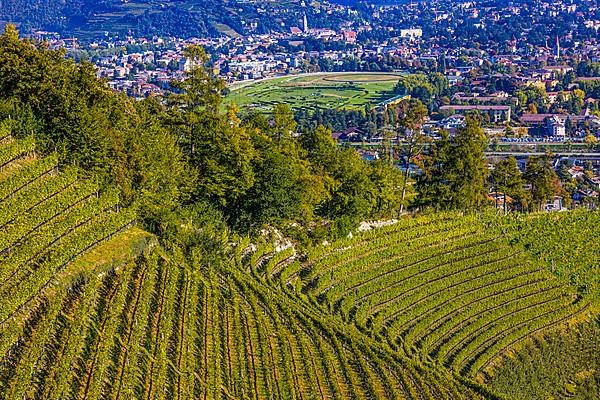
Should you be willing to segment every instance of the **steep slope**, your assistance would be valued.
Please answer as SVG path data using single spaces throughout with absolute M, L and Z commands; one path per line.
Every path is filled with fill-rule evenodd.
M 465 376 L 475 378 L 492 366 L 499 356 L 533 335 L 572 321 L 584 320 L 595 313 L 592 303 L 555 277 L 516 240 L 506 230 L 505 220 L 453 214 L 436 214 L 406 219 L 395 225 L 316 249 L 303 263 L 297 261 L 280 270 L 271 271 L 270 279 L 300 296 L 307 296 L 310 301 L 402 353 L 424 359 L 431 359 Z
M 422 366 L 388 350 L 381 349 L 376 342 L 351 327 L 347 327 L 310 306 L 306 307 L 261 283 L 233 263 L 208 269 L 188 264 L 182 254 L 156 249 L 119 267 L 109 269 L 98 279 L 80 280 L 45 304 L 44 313 L 32 322 L 14 356 L 5 358 L 0 372 L 5 384 L 4 398 L 143 398 L 147 399 L 234 398 L 353 398 L 465 399 L 482 398 L 474 390 L 441 369 Z
M 37 158 L 33 141 L 13 139 L 3 124 L 0 133 L 0 342 L 0 398 L 65 399 L 133 398 L 154 399 L 228 398 L 327 399 L 449 399 L 504 398 L 483 384 L 502 368 L 502 357 L 557 327 L 587 319 L 598 313 L 585 293 L 578 293 L 533 257 L 540 248 L 532 245 L 525 230 L 513 231 L 522 222 L 485 215 L 435 214 L 401 219 L 398 223 L 316 248 L 304 256 L 291 247 L 282 250 L 271 243 L 254 246 L 244 238 L 229 250 L 229 258 L 218 262 L 168 244 L 159 247 L 155 238 L 132 225 L 136 219 L 130 211 L 119 209 L 115 193 L 99 193 L 96 186 L 77 178 L 76 170 L 58 171 L 55 158 Z M 581 260 L 594 260 L 594 247 L 578 253 Z M 494 387 L 510 387 L 505 382 Z
M 33 140 L 16 141 L 11 136 L 4 122 L 0 127 L 0 261 L 0 353 L 8 358 L 16 356 L 32 324 L 37 324 L 43 316 L 52 311 L 51 306 L 56 305 L 55 295 L 66 295 L 63 286 L 78 280 L 78 274 L 85 271 L 76 267 L 74 262 L 99 245 L 108 241 L 133 225 L 136 217 L 131 213 L 119 210 L 118 199 L 115 193 L 99 193 L 98 186 L 78 179 L 75 169 L 58 173 L 56 157 L 38 158 L 35 153 Z
M 176 249 L 169 251 L 155 247 L 147 234 L 131 226 L 136 221 L 131 211 L 119 210 L 117 193 L 99 193 L 97 186 L 78 178 L 75 169 L 58 171 L 56 158 L 37 158 L 32 140 L 14 140 L 3 123 L 0 148 L 0 258 L 0 355 L 0 398 L 169 398 L 390 398 L 478 398 L 476 391 L 486 391 L 471 382 L 469 387 L 441 368 L 426 367 L 390 350 L 314 306 L 303 303 L 247 273 L 248 265 L 261 254 L 242 258 L 243 245 L 231 261 L 208 269 L 201 260 L 192 262 Z

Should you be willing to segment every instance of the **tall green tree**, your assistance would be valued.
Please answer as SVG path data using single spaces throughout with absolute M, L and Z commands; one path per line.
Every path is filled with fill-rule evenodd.
M 196 157 L 196 151 L 206 138 L 207 131 L 212 130 L 215 137 L 222 124 L 221 116 L 222 92 L 225 88 L 224 81 L 212 72 L 209 63 L 209 57 L 201 45 L 189 45 L 183 52 L 188 68 L 185 72 L 185 79 L 171 82 L 171 85 L 180 92 L 172 95 L 168 99 L 171 109 L 171 113 L 179 127 L 180 142 L 192 160 Z
M 522 174 L 518 166 L 515 156 L 511 156 L 506 159 L 504 159 L 495 164 L 493 170 L 490 174 L 490 180 L 495 191 L 504 193 L 505 196 L 509 196 L 516 200 L 523 207 L 527 207 L 527 202 L 523 185 L 524 182 Z M 507 207 L 506 198 L 504 198 L 504 212 L 508 212 Z
M 292 109 L 287 104 L 281 103 L 275 105 L 273 109 L 274 135 L 277 141 L 280 143 L 284 140 L 288 139 L 295 133 L 297 124 L 296 123 Z
M 415 160 L 422 152 L 426 143 L 429 141 L 427 136 L 422 132 L 422 125 L 428 115 L 428 111 L 424 104 L 419 100 L 402 101 L 396 109 L 397 115 L 397 124 L 396 128 L 397 136 L 397 140 L 399 141 L 400 155 L 407 162 L 402 181 L 400 212 L 404 210 L 408 184 L 411 174 L 411 168 Z
M 456 135 L 450 138 L 446 132 L 442 132 L 442 138 L 434 142 L 422 165 L 424 173 L 417 184 L 421 195 L 420 203 L 442 209 L 451 209 L 470 210 L 482 208 L 486 203 L 486 189 L 487 169 L 484 158 L 484 150 L 487 140 L 480 121 L 474 116 L 466 116 L 465 121 L 465 126 L 458 129 Z
M 525 181 L 531 185 L 531 195 L 533 204 L 537 209 L 541 211 L 545 203 L 560 192 L 560 181 L 552 166 L 551 158 L 548 154 L 544 156 L 533 156 L 528 158 L 524 175 Z
M 447 172 L 450 167 L 452 159 L 452 143 L 448 131 L 440 130 L 440 138 L 432 143 L 428 150 L 418 162 L 421 172 L 416 181 L 416 186 L 418 193 L 416 204 L 418 206 L 432 206 L 438 209 L 450 208 L 451 192 L 451 183 L 448 179 Z
M 155 100 L 150 99 L 136 103 L 136 112 L 139 119 L 128 136 L 125 145 L 130 150 L 127 162 L 122 164 L 123 173 L 128 176 L 129 185 L 120 185 L 126 203 L 135 203 L 141 217 L 149 229 L 154 232 L 159 231 L 166 215 L 170 213 L 181 205 L 189 203 L 191 194 L 194 190 L 196 174 L 186 161 L 185 156 L 177 142 L 177 137 L 162 124 L 163 107 Z
M 201 46 L 191 45 L 184 51 L 189 67 L 184 80 L 172 84 L 181 91 L 169 98 L 171 121 L 175 130 L 179 132 L 180 142 L 192 165 L 198 172 L 196 196 L 210 201 L 227 213 L 255 182 L 252 161 L 256 155 L 249 131 L 240 123 L 235 106 L 230 106 L 225 114 L 221 110 L 224 82 L 212 72 L 209 63 L 209 57 Z
M 454 208 L 463 209 L 478 209 L 484 206 L 486 202 L 486 191 L 485 184 L 488 172 L 484 157 L 484 151 L 487 141 L 484 131 L 479 120 L 471 116 L 465 117 L 465 126 L 458 129 L 454 141 L 453 151 L 448 172 L 448 178 L 452 183 L 452 201 Z

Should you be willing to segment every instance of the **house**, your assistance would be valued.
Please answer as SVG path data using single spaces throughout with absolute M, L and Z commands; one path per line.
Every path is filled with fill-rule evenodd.
M 551 74 L 558 74 L 563 75 L 569 72 L 573 71 L 573 68 L 569 66 L 564 66 L 560 65 L 562 66 L 547 66 L 544 68 L 544 72 L 548 72 Z
M 403 38 L 409 38 L 411 39 L 418 38 L 422 37 L 423 33 L 422 29 L 418 28 L 412 28 L 408 29 L 401 29 L 400 32 L 400 37 Z
M 598 195 L 599 195 L 597 191 L 590 189 L 580 189 L 576 191 L 575 192 L 572 197 L 574 201 L 582 201 L 588 199 L 598 199 Z
M 600 129 L 600 119 L 594 115 L 586 115 L 583 112 L 582 115 L 576 115 L 572 114 L 568 115 L 562 114 L 523 114 L 520 118 L 521 122 L 529 126 L 538 128 L 537 130 L 539 135 L 565 137 L 566 131 L 567 120 L 570 120 L 571 126 L 575 128 L 584 124 L 590 128 L 593 131 Z M 563 129 L 565 129 L 565 133 L 563 135 Z
M 355 127 L 351 127 L 341 132 L 337 132 L 332 134 L 333 139 L 339 142 L 358 142 L 362 141 L 366 139 L 366 134 L 360 129 Z
M 465 125 L 465 119 L 464 115 L 456 114 L 448 117 L 438 122 L 438 126 L 442 128 L 447 130 L 456 129 Z
M 511 118 L 511 110 L 509 106 L 499 105 L 448 105 L 440 107 L 440 112 L 450 112 L 454 111 L 458 114 L 463 114 L 463 115 L 476 111 L 489 115 L 491 123 L 499 123 L 510 122 Z
M 363 160 L 368 161 L 374 161 L 379 159 L 379 155 L 377 151 L 365 150 L 357 150 L 358 154 L 359 153 Z
M 511 210 L 513 204 L 515 200 L 511 197 L 501 192 L 492 192 L 486 195 L 489 201 L 491 201 L 496 209 L 505 210 Z
M 563 198 L 560 196 L 554 196 L 552 200 L 547 201 L 545 205 L 544 206 L 544 210 L 547 211 L 560 211 L 564 210 L 563 205 Z
M 566 137 L 566 119 L 560 117 L 556 115 L 545 119 L 545 131 L 547 136 L 554 137 Z
M 576 178 L 585 176 L 584 168 L 580 166 L 574 166 L 568 169 L 568 171 L 571 177 L 571 179 L 575 179 Z
M 342 32 L 344 33 L 343 34 L 344 40 L 348 43 L 352 44 L 356 42 L 356 31 L 346 30 Z
M 600 190 L 600 177 L 593 177 L 588 179 L 589 182 L 595 189 Z

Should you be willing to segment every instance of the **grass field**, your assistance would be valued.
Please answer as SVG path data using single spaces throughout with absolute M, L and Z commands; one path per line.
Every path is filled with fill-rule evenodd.
M 238 106 L 246 108 L 253 108 L 263 111 L 270 111 L 275 104 L 285 103 L 296 109 L 300 108 L 313 110 L 317 108 L 330 109 L 362 109 L 365 105 L 369 104 L 374 106 L 383 101 L 393 97 L 392 91 L 401 75 L 393 73 L 323 73 L 321 74 L 309 74 L 262 80 L 250 84 L 242 83 L 232 86 L 231 91 L 226 100 L 230 102 L 235 102 Z

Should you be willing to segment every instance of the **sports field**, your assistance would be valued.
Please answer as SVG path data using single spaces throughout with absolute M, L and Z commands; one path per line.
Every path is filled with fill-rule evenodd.
M 235 102 L 238 106 L 246 108 L 254 108 L 264 111 L 270 111 L 275 104 L 286 103 L 293 108 L 301 108 L 313 110 L 317 108 L 336 109 L 362 109 L 366 104 L 375 105 L 394 96 L 391 92 L 402 74 L 396 73 L 362 73 L 331 73 L 307 74 L 267 79 L 250 83 L 239 83 L 231 87 L 231 92 L 227 97 L 227 102 Z

